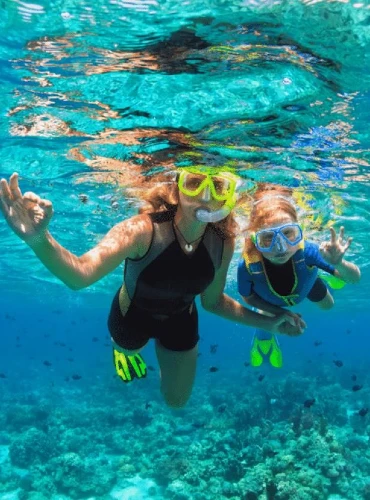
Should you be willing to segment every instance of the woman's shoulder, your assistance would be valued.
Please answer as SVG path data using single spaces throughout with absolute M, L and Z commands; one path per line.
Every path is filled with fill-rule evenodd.
M 120 231 L 125 231 L 129 230 L 133 234 L 139 234 L 144 233 L 152 230 L 152 221 L 149 215 L 145 213 L 143 214 L 135 215 L 129 218 L 125 219 L 118 223 L 113 227 Z
M 151 219 L 148 214 L 139 214 L 124 220 L 116 224 L 107 235 L 113 244 L 121 246 L 123 248 L 131 247 L 130 257 L 136 258 L 145 253 L 149 247 L 152 238 L 153 228 L 153 224 Z

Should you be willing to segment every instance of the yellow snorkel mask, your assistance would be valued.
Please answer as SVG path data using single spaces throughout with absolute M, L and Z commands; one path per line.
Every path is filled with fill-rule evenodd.
M 240 178 L 231 172 L 225 171 L 220 171 L 217 173 L 206 173 L 199 169 L 193 167 L 181 169 L 178 179 L 178 186 L 180 191 L 187 196 L 196 197 L 203 193 L 201 200 L 208 201 L 212 198 L 217 201 L 225 201 L 224 205 L 219 210 L 213 211 L 203 208 L 199 208 L 196 212 L 196 216 L 199 221 L 206 223 L 212 223 L 217 222 L 227 217 L 235 206 L 237 199 L 237 190 L 241 182 Z

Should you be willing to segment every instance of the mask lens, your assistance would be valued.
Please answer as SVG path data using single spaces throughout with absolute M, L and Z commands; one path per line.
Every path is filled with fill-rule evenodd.
M 230 196 L 231 192 L 231 184 L 229 179 L 217 176 L 213 176 L 212 179 L 216 195 L 221 198 L 225 199 Z
M 295 225 L 288 225 L 283 228 L 282 228 L 281 232 L 285 239 L 289 241 L 291 244 L 295 244 L 296 242 L 300 241 L 301 237 L 301 231 L 299 226 L 294 224 Z
M 265 231 L 260 231 L 256 236 L 256 242 L 258 246 L 258 247 L 268 249 L 270 248 L 273 242 L 275 234 L 274 231 L 264 230 Z
M 207 176 L 205 175 L 193 173 L 184 173 L 180 179 L 179 188 L 186 194 L 195 195 L 199 194 L 202 189 L 203 189 L 202 185 L 207 178 Z

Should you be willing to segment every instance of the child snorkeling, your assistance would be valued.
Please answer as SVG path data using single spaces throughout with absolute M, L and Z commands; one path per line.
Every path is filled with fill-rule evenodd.
M 318 275 L 318 268 L 329 274 L 332 280 L 342 280 L 346 283 L 357 283 L 360 279 L 360 270 L 356 265 L 342 259 L 352 242 L 352 238 L 344 238 L 344 227 L 341 227 L 338 236 L 334 228 L 330 228 L 331 240 L 319 245 L 304 239 L 302 227 L 298 220 L 297 211 L 292 198 L 292 190 L 285 187 L 264 183 L 259 185 L 254 195 L 243 254 L 238 267 L 238 290 L 245 301 L 253 310 L 257 309 L 268 315 L 281 314 L 283 308 L 298 304 L 306 298 L 315 303 L 322 309 L 330 309 L 334 304 L 333 297 L 324 281 Z M 251 352 L 251 366 L 260 366 L 267 357 L 272 366 L 279 368 L 283 363 L 282 353 L 275 335 L 257 328 L 253 338 Z

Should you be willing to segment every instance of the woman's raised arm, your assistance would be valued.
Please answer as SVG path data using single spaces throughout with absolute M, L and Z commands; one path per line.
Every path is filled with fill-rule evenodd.
M 136 258 L 144 254 L 149 246 L 152 232 L 152 223 L 147 215 L 139 215 L 123 221 L 112 228 L 100 242 L 91 250 L 79 257 L 69 251 L 57 242 L 48 231 L 48 226 L 53 213 L 52 203 L 48 200 L 42 199 L 34 193 L 28 192 L 23 195 L 18 184 L 18 174 L 14 173 L 10 178 L 9 184 L 5 179 L 1 179 L 0 208 L 8 224 L 17 235 L 27 243 L 47 269 L 72 289 L 84 288 L 97 281 L 114 270 L 120 263 L 128 257 Z

